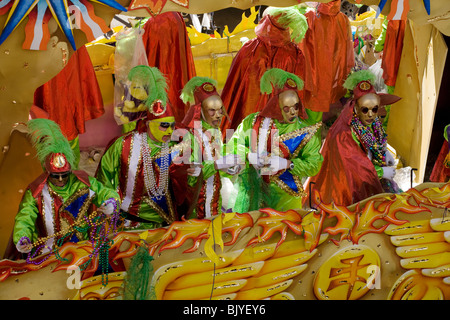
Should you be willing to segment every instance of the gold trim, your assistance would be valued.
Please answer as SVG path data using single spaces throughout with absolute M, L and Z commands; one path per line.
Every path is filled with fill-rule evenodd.
M 321 122 L 316 123 L 316 124 L 295 130 L 291 132 L 286 133 L 280 136 L 280 143 L 290 152 L 288 147 L 286 146 L 284 142 L 291 139 L 301 135 L 305 133 L 305 132 L 309 134 L 302 140 L 302 141 L 293 153 L 292 153 L 290 158 L 296 158 L 298 155 L 301 149 L 307 144 L 317 131 L 322 125 L 322 122 Z
M 287 78 L 286 84 L 291 88 L 297 88 L 297 86 L 294 80 L 289 78 L 288 80 Z
M 304 190 L 301 181 L 301 179 L 297 176 L 293 174 L 292 175 L 294 179 L 294 181 L 298 189 L 298 192 L 294 192 L 288 185 L 279 178 L 280 175 L 284 173 L 284 170 L 280 173 L 272 176 L 270 176 L 270 181 L 275 183 L 278 186 L 284 191 L 290 195 L 296 197 L 303 197 L 307 196 L 307 194 Z
M 359 88 L 364 91 L 367 91 L 371 89 L 371 84 L 367 81 L 363 81 L 359 84 Z
M 155 100 L 151 105 L 150 108 L 150 112 L 155 116 L 159 116 L 165 113 L 167 109 L 167 107 L 168 106 L 164 105 L 163 101 L 158 99 L 159 100 Z M 164 110 L 158 113 L 154 112 L 154 110 L 153 108 L 155 104 L 158 104 L 156 103 L 160 103 L 163 109 Z
M 167 204 L 169 209 L 169 213 L 167 213 L 159 206 L 148 196 L 144 196 L 142 197 L 143 201 L 149 205 L 155 212 L 169 224 L 173 223 L 175 220 L 175 213 L 173 209 L 173 205 L 170 193 L 167 189 L 166 192 L 164 196 L 166 199 Z M 150 221 L 148 222 L 152 222 L 154 221 Z
M 59 211 L 60 226 L 62 220 L 61 213 L 65 212 L 74 218 L 75 223 L 76 223 L 82 219 L 87 213 L 95 195 L 91 197 L 89 197 L 89 189 L 90 188 L 86 187 L 76 191 L 73 195 L 70 196 L 68 200 L 64 202 Z M 87 194 L 88 196 L 83 203 L 79 211 L 76 220 L 70 212 L 66 210 L 67 207 L 84 194 Z M 79 240 L 86 240 L 87 238 L 85 235 L 77 231 L 76 230 L 76 235 Z
M 204 91 L 208 92 L 212 92 L 214 91 L 214 87 L 213 85 L 209 83 L 205 83 L 202 87 Z

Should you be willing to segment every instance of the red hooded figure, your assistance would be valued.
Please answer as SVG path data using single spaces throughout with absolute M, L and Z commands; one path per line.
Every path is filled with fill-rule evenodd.
M 389 94 L 376 93 L 372 83 L 376 78 L 368 69 L 353 73 L 343 85 L 353 91 L 353 97 L 347 102 L 338 118 L 329 130 L 321 150 L 324 160 L 320 172 L 307 181 L 306 192 L 311 188 L 311 196 L 314 200 L 318 191 L 321 202 L 348 206 L 375 194 L 384 192 L 385 183 L 381 176 L 387 166 L 386 135 L 379 119 L 376 115 L 379 109 L 383 106 L 397 102 L 400 98 Z M 371 109 L 358 105 L 371 94 L 375 102 Z M 362 110 L 363 115 L 372 117 L 369 124 L 362 125 L 356 110 Z M 351 85 L 349 79 L 354 81 Z

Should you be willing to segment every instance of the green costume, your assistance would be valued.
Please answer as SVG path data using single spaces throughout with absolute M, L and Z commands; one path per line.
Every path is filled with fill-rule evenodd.
M 223 149 L 222 134 L 218 128 L 221 122 L 222 118 L 226 113 L 223 103 L 216 89 L 216 81 L 207 77 L 193 77 L 186 84 L 182 91 L 181 98 L 185 103 L 189 103 L 190 107 L 183 120 L 181 125 L 190 132 L 184 137 L 190 140 L 192 153 L 190 159 L 190 163 L 203 165 L 201 169 L 195 167 L 196 173 L 191 174 L 188 178 L 190 189 L 189 195 L 191 204 L 192 213 L 188 212 L 189 218 L 206 218 L 222 213 L 222 200 L 221 193 L 223 176 L 231 177 L 225 172 L 234 172 L 238 164 L 234 156 L 223 158 Z
M 222 171 L 215 169 L 215 162 L 223 153 L 223 144 L 221 140 L 222 135 L 219 129 L 214 128 L 204 121 L 201 121 L 202 127 L 194 136 L 193 130 L 188 132 L 192 148 L 191 163 L 201 163 L 201 181 L 199 181 L 199 176 L 188 176 L 188 183 L 191 188 L 201 187 L 196 198 L 191 200 L 196 202 L 196 206 L 188 218 L 201 218 L 213 216 L 222 212 L 221 182 L 221 178 L 228 175 Z M 201 186 L 197 186 L 197 183 L 201 183 Z
M 290 209 L 298 209 L 302 207 L 302 198 L 305 194 L 302 185 L 304 178 L 315 175 L 320 169 L 323 159 L 320 153 L 321 141 L 315 133 L 321 124 L 311 125 L 306 121 L 300 120 L 290 124 L 284 124 L 275 119 L 263 118 L 257 113 L 253 113 L 245 118 L 238 127 L 228 144 L 234 146 L 235 153 L 246 159 L 249 152 L 256 149 L 256 141 L 261 142 L 269 140 L 269 132 L 264 140 L 256 138 L 263 129 L 264 123 L 267 123 L 268 130 L 278 130 L 280 142 L 281 156 L 292 161 L 293 169 L 287 169 L 270 176 L 261 175 L 248 161 L 240 176 L 238 194 L 234 210 L 242 213 L 264 207 L 269 207 L 279 211 L 286 211 Z M 270 144 L 263 150 L 270 156 Z
M 134 228 L 139 226 L 139 228 L 151 229 L 161 227 L 165 222 L 170 223 L 174 221 L 176 216 L 173 204 L 173 196 L 169 190 L 168 180 L 164 191 L 165 195 L 161 197 L 150 196 L 145 185 L 145 180 L 143 166 L 150 166 L 157 175 L 158 182 L 161 181 L 161 172 L 168 174 L 169 167 L 175 155 L 179 149 L 172 147 L 176 144 L 173 142 L 168 143 L 164 150 L 164 144 L 151 139 L 146 132 L 140 132 L 135 130 L 127 134 L 118 138 L 114 142 L 105 152 L 102 158 L 97 171 L 96 177 L 108 187 L 118 190 L 122 200 L 121 210 L 128 214 L 127 219 L 130 220 L 126 225 L 127 228 Z M 149 159 L 145 160 L 142 154 L 141 146 L 143 138 L 149 149 L 151 161 Z M 163 170 L 161 169 L 163 165 L 168 166 Z M 165 179 L 169 179 L 168 175 Z
M 27 188 L 19 206 L 19 210 L 16 216 L 13 235 L 13 240 L 15 244 L 23 237 L 27 237 L 33 242 L 42 237 L 56 233 L 69 226 L 74 224 L 78 217 L 89 214 L 90 206 L 92 204 L 99 207 L 110 198 L 119 199 L 119 195 L 112 189 L 106 188 L 97 180 L 77 170 L 75 173 L 71 173 L 67 182 L 62 188 L 54 185 L 49 181 L 39 184 L 35 182 Z M 76 232 L 70 240 L 74 242 L 87 239 L 88 235 L 85 233 Z M 51 239 L 47 245 L 50 246 L 55 242 Z
M 28 123 L 31 139 L 43 168 L 44 172 L 28 186 L 21 201 L 18 212 L 16 216 L 12 239 L 18 251 L 24 253 L 30 252 L 32 244 L 41 237 L 43 248 L 35 249 L 41 253 L 51 252 L 55 245 L 60 246 L 62 241 L 70 241 L 74 242 L 87 239 L 89 229 L 85 220 L 93 208 L 92 204 L 96 206 L 97 210 L 108 215 L 114 213 L 118 214 L 119 196 L 113 189 L 106 188 L 98 181 L 83 171 L 74 170 L 76 157 L 69 143 L 56 123 L 47 119 L 32 119 Z M 14 251 L 8 249 L 11 255 L 15 255 Z
M 117 190 L 122 200 L 121 207 L 122 215 L 126 217 L 125 228 L 140 228 L 151 229 L 160 227 L 164 224 L 170 224 L 177 219 L 176 206 L 173 199 L 176 194 L 172 194 L 171 172 L 175 165 L 172 160 L 180 154 L 181 144 L 174 146 L 175 142 L 169 141 L 175 125 L 175 119 L 167 97 L 167 85 L 165 77 L 157 68 L 140 65 L 131 69 L 128 77 L 130 81 L 138 83 L 141 91 L 141 100 L 146 109 L 144 118 L 139 119 L 134 130 L 116 139 L 105 152 L 100 162 L 96 175 L 99 180 L 107 186 Z M 187 177 L 183 178 L 187 185 Z

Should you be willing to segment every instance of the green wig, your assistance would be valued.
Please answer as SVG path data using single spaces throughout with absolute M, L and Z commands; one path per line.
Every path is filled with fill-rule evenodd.
M 75 155 L 67 139 L 63 134 L 58 124 L 51 120 L 38 118 L 39 119 L 33 119 L 28 121 L 27 125 L 30 133 L 31 141 L 37 153 L 37 157 L 43 167 L 46 159 L 51 153 L 63 153 L 72 168 L 74 168 L 75 160 Z
M 362 81 L 368 81 L 373 84 L 376 80 L 376 76 L 369 70 L 360 70 L 350 74 L 345 81 L 343 85 L 343 87 L 351 91 L 353 91 L 356 85 Z
M 273 68 L 266 71 L 261 78 L 260 83 L 260 89 L 261 93 L 272 94 L 273 88 L 282 89 L 288 79 L 292 79 L 296 83 L 298 90 L 303 90 L 303 81 L 296 75 L 283 70 L 278 68 Z
M 143 65 L 139 65 L 134 67 L 129 71 L 128 78 L 130 81 L 137 80 L 143 82 L 148 92 L 148 96 L 145 102 L 146 107 L 150 107 L 156 100 L 160 100 L 165 105 L 168 99 L 167 90 L 167 82 L 165 76 L 161 73 L 159 69 L 155 67 L 151 67 Z
M 267 14 L 274 18 L 279 25 L 284 28 L 289 28 L 291 31 L 291 40 L 299 44 L 303 39 L 308 29 L 308 25 L 306 17 L 300 13 L 296 6 L 282 8 L 278 7 L 268 7 L 266 10 Z
M 188 103 L 189 102 L 191 104 L 195 102 L 194 93 L 197 87 L 201 86 L 205 83 L 210 83 L 215 86 L 217 85 L 217 81 L 208 77 L 203 77 L 195 76 L 188 81 L 183 88 L 181 93 L 180 98 L 184 103 Z

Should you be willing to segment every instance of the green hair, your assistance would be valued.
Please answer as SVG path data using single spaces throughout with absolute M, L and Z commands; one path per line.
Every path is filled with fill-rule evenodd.
M 282 8 L 278 7 L 268 7 L 266 10 L 271 17 L 275 18 L 277 22 L 280 26 L 284 28 L 288 28 L 292 31 L 291 34 L 291 40 L 299 44 L 303 39 L 308 29 L 308 25 L 306 17 L 300 13 L 296 6 Z
M 163 104 L 166 104 L 168 99 L 167 91 L 167 82 L 165 77 L 158 68 L 143 65 L 139 65 L 134 67 L 129 71 L 128 75 L 128 79 L 132 81 L 136 79 L 143 82 L 147 88 L 148 92 L 148 96 L 145 102 L 145 106 L 149 107 L 157 100 L 161 100 Z
M 362 81 L 368 81 L 373 84 L 376 80 L 376 76 L 369 70 L 360 70 L 350 74 L 345 81 L 343 85 L 343 87 L 351 91 L 353 91 L 356 85 Z
M 44 167 L 46 158 L 53 153 L 63 153 L 72 168 L 74 168 L 75 160 L 75 155 L 67 139 L 63 134 L 58 124 L 51 120 L 39 118 L 37 119 L 33 119 L 28 121 L 27 125 L 29 129 L 32 144 L 36 150 L 38 159 Z
M 296 75 L 283 70 L 278 68 L 273 68 L 266 71 L 261 78 L 260 83 L 260 89 L 261 93 L 265 93 L 268 94 L 272 93 L 274 87 L 279 89 L 283 88 L 285 84 L 288 79 L 292 79 L 296 83 L 298 90 L 303 89 L 303 81 Z
M 196 88 L 208 82 L 215 86 L 217 85 L 217 81 L 208 77 L 203 77 L 195 76 L 188 81 L 183 88 L 181 93 L 180 98 L 184 103 L 188 103 L 186 102 L 192 103 L 195 101 L 194 96 L 194 92 Z

